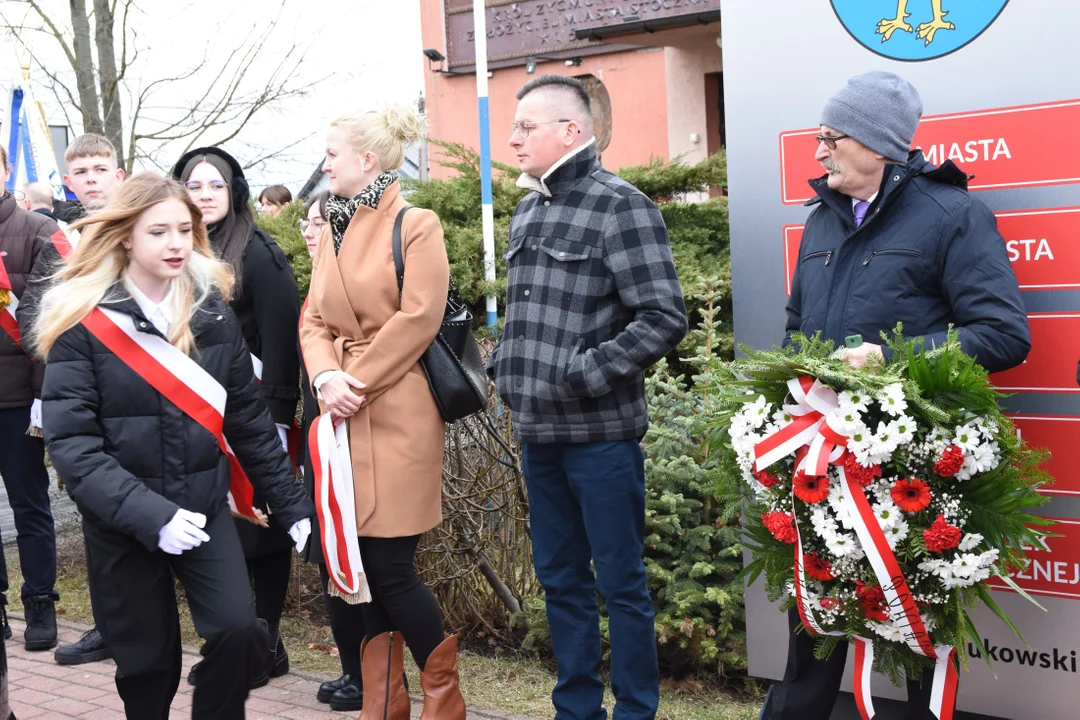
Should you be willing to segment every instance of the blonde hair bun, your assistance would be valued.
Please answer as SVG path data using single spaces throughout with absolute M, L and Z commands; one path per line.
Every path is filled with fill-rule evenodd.
M 414 108 L 400 104 L 391 104 L 379 111 L 387 129 L 392 135 L 405 145 L 410 145 L 421 140 L 426 129 L 426 122 L 423 116 Z
M 346 132 L 349 144 L 356 153 L 372 151 L 377 155 L 384 171 L 395 170 L 403 164 L 405 147 L 421 140 L 426 129 L 426 120 L 415 108 L 400 104 L 391 104 L 380 109 L 352 112 L 341 115 L 331 123 L 331 127 L 342 127 Z

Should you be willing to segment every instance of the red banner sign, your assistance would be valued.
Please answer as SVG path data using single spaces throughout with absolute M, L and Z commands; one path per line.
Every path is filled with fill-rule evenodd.
M 1005 240 L 1012 267 L 1017 276 L 1021 290 L 1055 290 L 1080 288 L 1080 207 L 1007 211 L 995 213 L 999 229 Z M 804 225 L 788 225 L 783 227 L 786 291 L 790 295 L 792 278 L 798 262 L 799 250 Z
M 975 176 L 968 186 L 972 190 L 995 189 L 1080 183 L 1080 135 L 1074 131 L 1080 124 L 1080 99 L 1057 102 L 923 117 L 915 136 L 913 146 L 922 148 L 928 160 L 937 166 L 950 158 L 966 172 Z M 799 204 L 812 197 L 807 179 L 821 176 L 824 172 L 814 157 L 820 128 L 782 132 L 779 137 L 782 203 Z
M 1080 288 L 1080 207 L 995 212 L 999 230 L 1006 241 L 1010 260 L 1022 290 L 1072 289 Z
M 1080 417 L 1053 415 L 1015 415 L 1011 416 L 1019 434 L 1030 446 L 1047 448 L 1052 456 L 1042 468 L 1055 478 L 1054 484 L 1044 490 L 1042 494 L 1053 495 L 1080 496 L 1080 475 L 1075 460 L 1075 448 L 1080 435 Z
M 1026 549 L 1030 561 L 1027 567 L 1011 576 L 1020 587 L 1032 594 L 1080 599 L 1080 520 L 1057 518 L 1050 518 L 1060 523 L 1049 529 L 1054 533 L 1063 536 L 1045 539 L 1045 547 Z M 990 583 L 995 589 L 1009 590 L 1008 586 L 997 578 L 991 578 Z
M 1020 365 L 1009 370 L 991 375 L 991 380 L 1002 390 L 1008 392 L 1035 392 L 1080 393 L 1077 383 L 1077 363 L 1080 358 L 1080 313 L 1072 312 L 1055 313 L 1033 313 L 1028 315 L 1032 346 L 1026 360 Z

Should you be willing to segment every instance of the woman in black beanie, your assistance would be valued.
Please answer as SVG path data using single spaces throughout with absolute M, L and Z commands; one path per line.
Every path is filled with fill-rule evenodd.
M 171 174 L 185 185 L 193 201 L 201 208 L 215 255 L 232 266 L 237 280 L 231 306 L 238 318 L 261 383 L 262 395 L 278 429 L 283 444 L 292 456 L 296 449 L 289 441 L 299 398 L 299 360 L 296 353 L 300 304 L 296 280 L 284 252 L 271 237 L 256 227 L 247 182 L 238 161 L 219 147 L 204 147 L 187 152 L 176 164 Z M 270 637 L 271 659 L 269 675 L 256 679 L 257 686 L 288 672 L 288 656 L 279 635 L 279 628 L 291 571 L 292 544 L 288 535 L 271 522 L 267 528 L 237 517 L 236 522 L 254 589 L 257 616 L 267 622 Z M 256 493 L 254 506 L 266 513 L 265 501 Z M 193 685 L 198 677 L 196 664 L 188 678 Z

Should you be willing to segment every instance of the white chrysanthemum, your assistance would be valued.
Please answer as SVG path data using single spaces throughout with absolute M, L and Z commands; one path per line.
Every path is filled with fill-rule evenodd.
M 988 472 L 1000 465 L 999 446 L 995 441 L 990 441 L 981 444 L 971 453 L 971 457 L 977 472 Z
M 847 557 L 860 549 L 857 541 L 853 535 L 849 533 L 834 533 L 826 540 L 826 545 L 830 553 L 837 557 Z
M 834 533 L 837 529 L 837 521 L 822 507 L 818 506 L 813 511 L 811 517 L 811 521 L 815 531 L 822 536 L 828 533 Z
M 876 397 L 884 412 L 896 416 L 902 415 L 907 408 L 907 403 L 904 397 L 903 392 L 902 385 L 898 383 L 887 386 Z
M 995 564 L 999 558 L 999 551 L 996 549 L 992 549 L 979 555 L 979 565 L 983 568 L 987 568 Z
M 961 579 L 970 579 L 980 567 L 979 556 L 972 553 L 965 553 L 956 557 L 951 563 L 951 569 L 954 576 Z
M 925 560 L 919 563 L 918 568 L 924 572 L 940 578 L 946 576 L 951 576 L 952 572 L 951 567 L 949 562 L 943 559 L 938 558 Z
M 878 521 L 880 527 L 884 530 L 891 528 L 898 527 L 903 520 L 902 513 L 898 507 L 890 501 L 883 501 L 873 504 L 873 509 Z
M 964 552 L 970 551 L 976 548 L 984 539 L 982 535 L 975 533 L 969 533 L 964 536 L 958 547 L 959 551 Z
M 846 530 L 850 530 L 854 529 L 854 520 L 851 516 L 845 503 L 845 494 L 842 486 L 839 482 L 830 483 L 829 494 L 827 501 L 830 507 L 833 511 L 837 520 Z
M 747 404 L 744 408 L 751 428 L 758 428 L 768 419 L 772 412 L 772 406 L 763 395 L 759 395 L 752 403 Z
M 773 413 L 772 418 L 773 422 L 781 428 L 789 424 L 793 421 L 793 417 L 782 407 Z
M 850 410 L 856 413 L 861 414 L 866 412 L 871 401 L 871 397 L 867 394 L 857 390 L 846 390 L 839 393 L 838 400 L 839 407 L 846 411 Z
M 911 442 L 914 438 L 916 427 L 915 421 L 911 418 L 905 415 L 901 415 L 886 426 L 890 434 L 896 441 L 898 445 L 904 445 Z
M 891 549 L 895 550 L 898 543 L 906 539 L 909 533 L 909 525 L 905 520 L 901 519 L 894 526 L 884 529 L 884 533 Z
M 970 423 L 963 426 L 957 426 L 951 443 L 962 448 L 969 456 L 981 443 L 982 437 L 977 428 Z
M 862 416 L 856 412 L 839 408 L 833 413 L 831 424 L 837 431 L 849 436 L 858 431 L 867 429 Z
M 867 626 L 874 632 L 888 641 L 900 643 L 905 643 L 905 632 L 899 629 L 896 625 L 891 622 L 885 623 L 874 621 L 867 621 Z
M 965 454 L 964 462 L 959 471 L 957 472 L 955 477 L 959 480 L 969 480 L 979 471 L 973 454 L 969 452 Z

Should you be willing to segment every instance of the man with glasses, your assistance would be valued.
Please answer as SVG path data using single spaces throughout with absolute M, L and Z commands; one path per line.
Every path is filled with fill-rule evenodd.
M 824 106 L 815 157 L 827 174 L 809 182 L 817 196 L 806 204 L 815 208 L 806 222 L 787 308 L 786 341 L 796 332 L 811 336 L 818 332 L 841 348 L 840 355 L 855 367 L 882 361 L 891 354 L 880 337 L 900 323 L 908 339 L 923 338 L 928 349 L 945 341 L 950 325 L 958 332 L 961 348 L 992 373 L 1023 363 L 1030 346 L 1030 335 L 1019 287 L 992 212 L 967 192 L 967 175 L 950 161 L 936 168 L 911 144 L 923 110 L 920 97 L 913 85 L 891 73 L 876 71 L 851 78 Z M 815 637 L 798 629 L 799 616 L 794 609 L 787 614 L 792 633 L 784 681 L 772 687 L 761 715 L 762 720 L 825 720 L 829 718 L 844 674 L 847 644 L 839 644 L 826 661 L 814 658 Z M 930 720 L 931 670 L 909 680 L 906 720 Z M 849 337 L 855 347 L 844 347 Z
M 533 79 L 522 88 L 509 142 L 523 172 L 517 185 L 531 191 L 519 204 L 511 223 L 507 259 L 507 304 L 504 331 L 488 365 L 502 398 L 513 412 L 515 438 L 521 441 L 523 466 L 529 496 L 534 565 L 543 587 L 559 678 L 551 699 L 561 720 L 601 720 L 604 685 L 598 674 L 602 657 L 597 590 L 604 595 L 609 616 L 612 683 L 619 720 L 654 719 L 658 705 L 658 677 L 654 613 L 644 569 L 645 472 L 640 442 L 649 424 L 643 373 L 672 350 L 687 332 L 687 317 L 663 219 L 654 204 L 640 191 L 602 168 L 597 157 L 589 97 L 579 80 L 547 74 Z
M 73 221 L 102 210 L 125 177 L 124 170 L 118 167 L 115 148 L 107 138 L 93 133 L 86 133 L 75 140 L 65 151 L 66 172 L 63 181 L 75 194 L 82 210 L 68 218 Z M 24 337 L 31 337 L 41 298 L 48 288 L 51 280 L 62 266 L 63 260 L 56 246 L 51 242 L 46 242 L 36 260 L 17 314 L 19 327 Z M 53 655 L 58 664 L 80 664 L 108 659 L 111 655 L 99 631 L 95 627 L 85 633 L 76 643 L 58 647 Z M 76 231 L 67 231 L 66 238 L 73 250 L 78 245 L 80 234 Z M 38 398 L 31 422 L 40 428 L 40 403 Z M 92 605 L 95 598 L 91 590 Z

